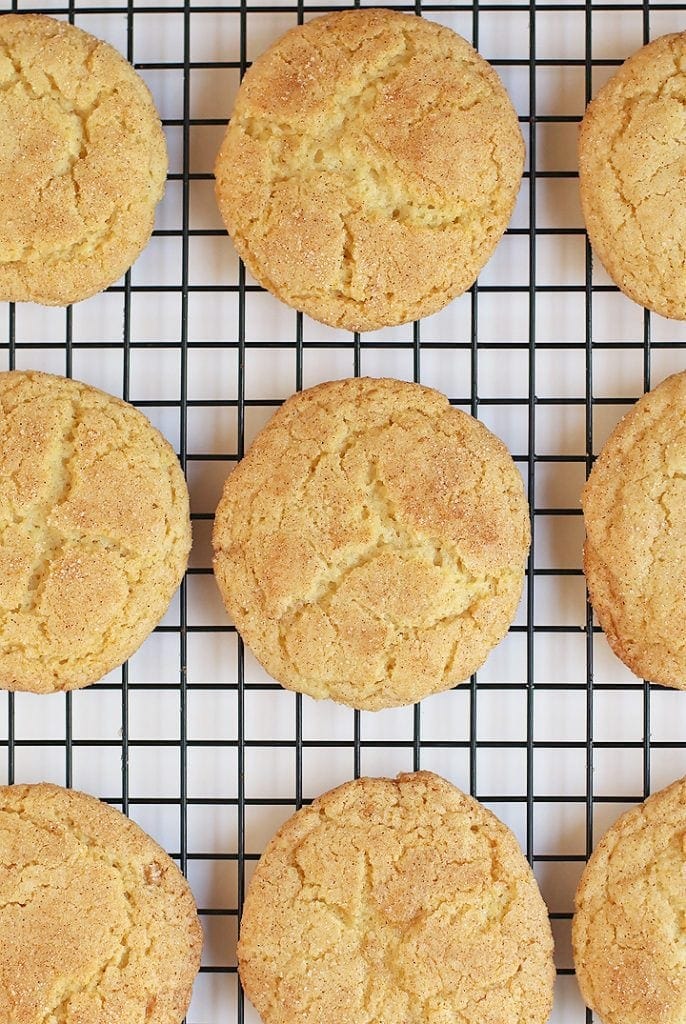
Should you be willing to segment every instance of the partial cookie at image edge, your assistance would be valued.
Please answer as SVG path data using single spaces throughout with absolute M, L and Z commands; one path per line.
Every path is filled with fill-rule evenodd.
M 190 888 L 177 867 L 159 845 L 123 814 L 87 794 L 49 784 L 0 786 L 0 860 L 4 863 L 0 885 L 0 936 L 3 952 L 0 964 L 0 1017 L 21 1024 L 31 1024 L 53 1016 L 66 1024 L 99 1019 L 103 1013 L 120 1024 L 138 1024 L 144 1018 L 152 1024 L 180 1024 L 189 1006 L 193 983 L 199 969 L 203 935 Z
M 658 37 L 631 55 L 589 103 L 580 127 L 578 145 L 581 204 L 588 234 L 594 251 L 613 281 L 633 301 L 665 317 L 686 320 L 686 288 L 683 271 L 686 258 L 686 218 L 683 213 L 686 197 L 679 168 L 686 154 L 683 148 L 683 110 L 686 99 L 686 33 L 675 33 Z
M 295 1024 L 315 1009 L 318 1024 L 337 1024 L 345 1007 L 346 1020 L 359 1024 L 371 1015 L 390 1024 L 448 1018 L 457 1006 L 466 1019 L 525 1021 L 543 1024 L 551 1013 L 554 976 L 552 936 L 546 908 L 530 868 L 511 831 L 486 808 L 437 775 L 419 771 L 393 779 L 362 778 L 325 793 L 288 820 L 268 844 L 252 878 L 244 908 L 238 954 L 240 976 L 247 995 L 266 1024 Z
M 681 923 L 683 916 L 683 878 L 686 867 L 686 779 L 680 779 L 620 816 L 602 837 L 586 865 L 576 893 L 572 937 L 576 974 L 585 1002 L 605 1024 L 679 1024 L 686 1011 L 686 984 L 683 966 Z
M 163 616 L 185 572 L 191 543 L 189 496 L 184 476 L 174 450 L 143 414 L 127 403 L 81 382 L 33 371 L 0 373 L 0 416 L 3 438 L 0 450 L 0 682 L 3 688 L 47 693 L 90 685 L 132 656 Z
M 581 497 L 587 538 L 584 547 L 584 570 L 591 603 L 612 650 L 638 677 L 681 689 L 686 688 L 686 597 L 683 592 L 681 569 L 686 524 L 680 512 L 686 497 L 686 434 L 682 428 L 686 414 L 686 372 L 672 375 L 641 397 L 614 429 L 597 458 Z
M 167 168 L 166 141 L 152 95 L 142 78 L 115 48 L 70 23 L 44 15 L 11 13 L 0 16 L 0 109 L 3 115 L 0 133 L 0 228 L 0 299 L 64 307 L 92 296 L 115 282 L 133 263 L 150 239 L 156 207 L 164 191 Z

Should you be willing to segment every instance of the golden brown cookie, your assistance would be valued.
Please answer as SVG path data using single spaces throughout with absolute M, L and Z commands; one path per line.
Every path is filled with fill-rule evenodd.
M 586 533 L 584 568 L 592 605 L 614 652 L 637 676 L 679 688 L 686 688 L 686 372 L 669 377 L 641 399 L 618 424 L 597 459 L 582 496 Z
M 686 81 L 686 32 L 658 37 L 629 58 L 590 103 L 582 123 L 579 141 L 579 161 L 581 200 L 588 233 L 595 252 L 616 284 L 635 301 L 665 316 L 686 320 Z
M 51 785 L 0 786 L 0 1020 L 17 1024 L 36 1024 L 58 1021 L 62 1024 L 180 1024 L 189 1004 L 192 985 L 199 967 L 202 935 L 190 888 L 174 863 L 158 845 L 128 818 L 92 797 Z
M 605 1024 L 680 1024 L 686 1018 L 686 972 L 684 968 L 684 924 L 686 920 L 686 780 L 681 779 L 621 816 L 605 835 L 587 864 L 577 892 L 573 934 L 574 955 L 577 977 L 585 1000 Z
M 91 296 L 116 281 L 136 259 L 151 235 L 156 205 L 163 193 L 167 167 L 166 145 L 158 115 L 148 88 L 130 64 L 111 46 L 69 24 L 38 14 L 10 14 L 0 17 L 0 301 L 36 301 L 48 305 L 66 305 Z
M 254 874 L 245 903 L 238 950 L 240 977 L 247 995 L 266 1024 L 364 1024 L 372 1020 L 392 1024 L 541 1024 L 549 1018 L 553 988 L 552 937 L 546 909 L 531 871 L 512 833 L 487 809 L 435 774 L 420 772 L 391 779 L 361 778 L 323 795 L 289 819 L 267 846 Z
M 0 687 L 38 692 L 73 689 L 96 681 L 131 655 L 161 619 L 185 571 L 190 544 L 189 498 L 185 481 L 173 449 L 144 416 L 128 404 L 82 383 L 36 372 L 0 373 Z
M 471 286 L 506 227 L 512 213 L 523 170 L 524 146 L 515 111 L 496 72 L 462 37 L 431 21 L 387 10 L 367 9 L 332 13 L 290 30 L 255 62 L 244 78 L 215 168 L 217 202 L 231 237 L 254 278 L 285 302 L 327 324 L 352 330 L 371 330 L 432 314 Z
M 329 697 L 357 708 L 372 710 L 410 703 L 462 681 L 475 671 L 508 630 L 521 594 L 529 542 L 529 520 L 521 477 L 504 445 L 479 422 L 449 405 L 446 397 L 430 389 L 396 380 L 363 378 L 326 383 L 291 397 L 277 412 L 228 479 L 214 521 L 215 574 L 226 605 L 240 633 L 270 674 L 285 686 L 318 698 Z

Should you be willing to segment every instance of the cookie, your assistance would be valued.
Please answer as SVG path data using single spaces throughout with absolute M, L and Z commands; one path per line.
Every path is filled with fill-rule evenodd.
M 85 384 L 37 372 L 0 372 L 0 687 L 41 692 L 72 689 L 94 682 L 129 658 L 161 619 L 185 571 L 190 544 L 189 498 L 185 481 L 174 451 L 147 419 L 132 406 Z
M 367 9 L 332 13 L 292 29 L 256 60 L 244 78 L 216 164 L 216 194 L 222 217 L 241 257 L 257 281 L 288 304 L 331 326 L 363 331 L 406 322 L 434 313 L 469 288 L 495 248 L 510 219 L 523 172 L 524 146 L 515 111 L 496 72 L 462 37 L 434 22 L 388 10 Z
M 684 935 L 686 856 L 686 779 L 681 779 L 621 816 L 605 835 L 587 864 L 577 891 L 573 933 L 574 960 L 583 998 L 605 1024 L 680 1024 L 686 1017 L 686 974 L 684 970 Z
M 667 317 L 686 319 L 686 180 L 683 175 L 686 123 L 686 32 L 658 37 L 629 58 L 598 94 L 586 111 L 579 137 L 579 169 L 582 206 L 588 234 L 596 255 L 619 288 L 636 302 Z
M 637 676 L 678 688 L 686 688 L 686 372 L 668 378 L 641 399 L 618 424 L 597 459 L 582 496 L 586 534 L 584 566 L 589 593 L 596 614 L 614 652 Z
M 286 687 L 320 698 L 329 697 L 356 708 L 371 710 L 411 703 L 464 680 L 476 670 L 508 630 L 521 594 L 529 542 L 529 519 L 521 478 L 505 446 L 478 421 L 449 405 L 446 397 L 430 389 L 396 380 L 361 378 L 326 383 L 291 397 L 276 413 L 226 482 L 214 526 L 215 574 L 226 605 L 240 633 L 269 673 Z
M 371 1020 L 389 1024 L 442 1024 L 453 1020 L 485 1024 L 542 1024 L 550 1014 L 554 976 L 551 932 L 546 910 L 532 873 L 512 833 L 484 807 L 435 774 L 420 772 L 391 779 L 362 778 L 327 793 L 291 817 L 269 843 L 251 880 L 242 917 L 238 954 L 241 983 L 265 1024 L 364 1024 Z
M 73 26 L 43 15 L 11 14 L 0 17 L 0 301 L 29 301 L 62 306 L 90 297 L 116 281 L 136 259 L 151 235 L 156 205 L 163 194 L 167 168 L 166 146 L 161 124 L 148 88 L 130 64 L 111 46 Z
M 49 784 L 0 787 L 0 1020 L 21 1024 L 58 1021 L 62 1024 L 141 1024 L 180 1024 L 189 1004 L 193 981 L 199 969 L 202 935 L 190 888 L 174 863 L 151 838 L 125 816 L 90 796 Z

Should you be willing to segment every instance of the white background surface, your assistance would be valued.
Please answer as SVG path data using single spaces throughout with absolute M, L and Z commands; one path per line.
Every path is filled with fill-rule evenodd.
M 163 624 L 121 673 L 70 697 L 15 696 L 13 734 L 9 726 L 11 699 L 0 699 L 0 781 L 14 780 L 67 782 L 121 805 L 175 856 L 184 854 L 206 933 L 204 964 L 188 1019 L 194 1024 L 235 1021 L 239 1012 L 234 959 L 240 872 L 239 737 L 243 737 L 246 879 L 267 838 L 293 810 L 299 778 L 305 800 L 354 775 L 356 738 L 361 773 L 392 774 L 419 765 L 439 772 L 487 802 L 529 848 L 539 882 L 554 917 L 558 968 L 571 969 L 569 912 L 587 846 L 587 812 L 594 841 L 629 803 L 685 773 L 686 694 L 644 687 L 615 659 L 598 633 L 591 644 L 595 688 L 589 688 L 585 590 L 579 566 L 583 533 L 578 501 L 587 466 L 586 411 L 591 398 L 592 451 L 643 388 L 684 367 L 685 326 L 650 316 L 611 288 L 601 268 L 593 267 L 591 299 L 585 290 L 587 258 L 575 177 L 576 122 L 586 101 L 586 60 L 591 56 L 593 93 L 619 61 L 643 42 L 645 14 L 651 36 L 686 27 L 686 5 L 550 4 L 485 3 L 448 10 L 426 1 L 423 13 L 471 37 L 476 24 L 481 53 L 495 61 L 522 118 L 536 115 L 535 185 L 525 178 L 512 227 L 480 278 L 478 294 L 464 296 L 414 330 L 409 326 L 366 335 L 357 347 L 351 336 L 304 319 L 299 347 L 296 314 L 265 293 L 246 293 L 244 336 L 239 325 L 238 262 L 215 209 L 210 171 L 228 115 L 239 81 L 242 23 L 248 61 L 298 19 L 296 5 L 255 1 L 247 8 L 170 0 L 77 0 L 71 6 L 77 24 L 130 53 L 156 96 L 168 135 L 171 177 L 151 244 L 118 288 L 66 311 L 27 306 L 0 310 L 0 362 L 73 375 L 137 402 L 180 450 L 184 429 L 195 524 L 192 571 Z M 354 373 L 356 353 L 361 373 L 413 379 L 416 354 L 421 382 L 439 387 L 467 411 L 476 395 L 479 416 L 505 440 L 535 488 L 534 607 L 523 601 L 513 630 L 478 675 L 477 683 L 424 701 L 418 718 L 413 708 L 358 716 L 339 706 L 294 697 L 270 682 L 247 651 L 241 681 L 238 645 L 210 576 L 210 519 L 225 476 L 277 403 L 297 387 Z M 586 1017 L 572 975 L 559 977 L 553 1024 L 581 1023 Z M 69 13 L 65 0 L 37 5 L 19 0 L 16 9 Z M 184 618 L 187 672 L 180 672 Z M 477 313 L 476 345 L 472 345 L 472 303 Z M 530 339 L 530 302 L 535 301 L 535 329 Z M 530 52 L 531 17 L 535 18 L 535 54 Z M 128 774 L 122 774 L 122 748 L 128 749 Z M 531 223 L 537 231 L 533 253 L 529 249 Z M 647 720 L 652 744 L 643 752 Z M 192 121 L 184 130 L 184 103 Z

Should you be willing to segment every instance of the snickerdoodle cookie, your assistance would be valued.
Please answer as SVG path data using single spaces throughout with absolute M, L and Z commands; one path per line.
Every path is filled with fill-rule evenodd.
M 0 1020 L 17 1024 L 111 1024 L 180 1024 L 189 1003 L 192 985 L 199 967 L 202 934 L 190 889 L 174 863 L 161 848 L 134 823 L 114 809 L 85 794 L 43 785 L 0 787 Z
M 36 372 L 0 373 L 0 687 L 44 693 L 84 686 L 97 680 L 130 656 L 162 617 L 185 571 L 190 544 L 189 500 L 185 481 L 173 449 L 144 416 L 126 403 L 79 382 Z
M 221 213 L 238 251 L 257 280 L 285 302 L 327 324 L 354 330 L 370 330 L 430 315 L 467 289 L 489 258 L 511 217 L 523 170 L 524 146 L 515 111 L 496 72 L 462 37 L 432 21 L 387 10 L 368 9 L 333 13 L 292 29 L 256 60 L 245 76 L 216 165 L 216 193 Z
M 529 543 L 529 520 L 521 477 L 504 445 L 479 422 L 449 405 L 447 398 L 434 390 L 395 380 L 362 378 L 327 383 L 293 396 L 279 409 L 227 481 L 214 523 L 215 573 L 225 603 L 245 641 L 274 678 L 288 688 L 370 710 L 410 703 L 460 682 L 476 670 L 507 631 L 520 598 Z
M 576 896 L 576 911 L 573 928 L 573 943 L 577 977 L 585 1000 L 605 1024 L 682 1024 L 686 1015 L 686 780 L 682 779 L 656 794 L 618 819 L 599 844 L 585 869 Z
M 582 123 L 579 141 L 579 160 L 581 200 L 589 237 L 595 252 L 616 284 L 635 301 L 665 316 L 686 320 L 686 83 L 686 32 L 659 37 L 629 58 L 589 105 Z
M 64 306 L 92 295 L 110 285 L 128 269 L 150 237 L 156 204 L 162 196 L 167 168 L 166 144 L 158 115 L 148 89 L 133 67 L 111 46 L 69 24 L 38 14 L 10 14 L 0 17 L 0 299 Z
M 549 1018 L 554 977 L 551 932 L 545 907 L 533 875 L 512 833 L 487 809 L 435 774 L 420 772 L 391 779 L 361 778 L 323 795 L 289 819 L 268 845 L 254 874 L 245 902 L 238 953 L 240 976 L 247 994 L 266 1024 L 364 1024 L 372 1020 L 392 1024 L 541 1024 Z
M 686 689 L 686 372 L 668 378 L 642 398 L 618 424 L 598 458 L 584 490 L 582 500 L 587 537 L 584 552 L 584 567 L 592 605 L 614 651 L 636 675 L 670 686 Z

